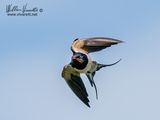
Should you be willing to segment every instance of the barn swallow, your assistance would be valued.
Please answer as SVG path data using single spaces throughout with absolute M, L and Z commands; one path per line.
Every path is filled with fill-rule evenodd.
M 98 98 L 97 88 L 93 78 L 95 77 L 96 71 L 100 70 L 101 68 L 114 65 L 118 63 L 121 59 L 116 62 L 112 64 L 103 64 L 97 63 L 95 60 L 94 62 L 89 54 L 89 53 L 96 52 L 111 46 L 122 42 L 123 41 L 121 41 L 117 39 L 102 37 L 91 37 L 93 38 L 75 39 L 73 42 L 71 46 L 71 49 L 73 53 L 73 55 L 71 58 L 71 62 L 67 65 L 65 65 L 62 72 L 62 76 L 65 80 L 71 89 L 83 103 L 90 107 L 89 103 L 88 94 L 85 86 L 80 76 L 80 74 L 86 74 L 87 78 L 88 78 L 91 85 L 91 86 L 95 88 L 96 96 L 97 100 Z

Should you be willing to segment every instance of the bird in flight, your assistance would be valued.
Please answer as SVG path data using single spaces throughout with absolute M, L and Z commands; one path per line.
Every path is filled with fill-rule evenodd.
M 65 80 L 71 89 L 83 103 L 90 107 L 89 103 L 88 94 L 85 86 L 80 76 L 80 74 L 85 74 L 87 77 L 91 85 L 91 86 L 95 88 L 96 96 L 97 100 L 98 98 L 97 88 L 93 78 L 95 77 L 96 71 L 100 70 L 101 68 L 114 65 L 118 63 L 121 59 L 116 62 L 112 64 L 103 64 L 97 63 L 95 60 L 94 62 L 89 54 L 89 53 L 94 52 L 96 52 L 111 46 L 122 42 L 123 41 L 121 41 L 117 39 L 102 37 L 92 37 L 90 38 L 75 39 L 71 45 L 71 49 L 73 53 L 73 56 L 71 57 L 71 61 L 69 64 L 65 65 L 62 72 L 62 76 Z

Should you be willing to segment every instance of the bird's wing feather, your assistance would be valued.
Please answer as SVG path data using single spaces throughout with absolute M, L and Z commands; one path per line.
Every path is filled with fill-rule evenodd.
M 102 37 L 93 37 L 91 38 L 77 39 L 72 43 L 71 50 L 74 52 L 80 52 L 87 53 L 99 51 L 106 48 L 107 47 L 111 47 L 109 46 L 113 45 L 123 42 L 117 39 Z
M 65 80 L 74 93 L 75 93 L 80 100 L 89 107 L 90 107 L 89 103 L 88 94 L 86 90 L 85 86 L 80 76 L 80 73 L 76 72 L 71 66 L 72 65 L 67 65 L 63 68 L 62 75 L 62 76 Z

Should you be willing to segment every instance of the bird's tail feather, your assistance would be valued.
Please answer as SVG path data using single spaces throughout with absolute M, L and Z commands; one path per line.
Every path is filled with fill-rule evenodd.
M 93 78 L 95 74 L 95 72 L 91 73 L 85 75 L 87 76 L 92 87 L 94 86 L 96 94 L 96 98 L 98 99 L 98 94 L 96 85 Z
M 99 64 L 98 62 L 97 70 L 95 71 L 97 71 L 104 67 L 112 66 L 116 64 L 122 60 L 120 59 L 114 63 L 110 64 Z

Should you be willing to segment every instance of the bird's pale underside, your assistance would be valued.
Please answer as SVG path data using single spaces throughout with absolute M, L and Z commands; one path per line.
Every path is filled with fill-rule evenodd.
M 103 64 L 97 63 L 95 60 L 94 62 L 89 54 L 89 53 L 94 52 L 96 52 L 111 46 L 123 42 L 117 39 L 102 37 L 91 37 L 93 38 L 75 39 L 73 42 L 71 46 L 71 51 L 72 49 L 73 55 L 71 61 L 68 65 L 65 65 L 62 72 L 62 76 L 65 80 L 71 89 L 83 103 L 90 107 L 89 103 L 88 94 L 85 86 L 80 76 L 80 74 L 86 74 L 87 78 L 88 78 L 91 85 L 91 86 L 95 88 L 96 93 L 96 97 L 98 100 L 98 97 L 97 88 L 93 78 L 95 75 L 96 71 L 100 70 L 102 68 L 107 66 L 111 66 L 117 64 L 121 59 L 116 62 L 112 64 Z

